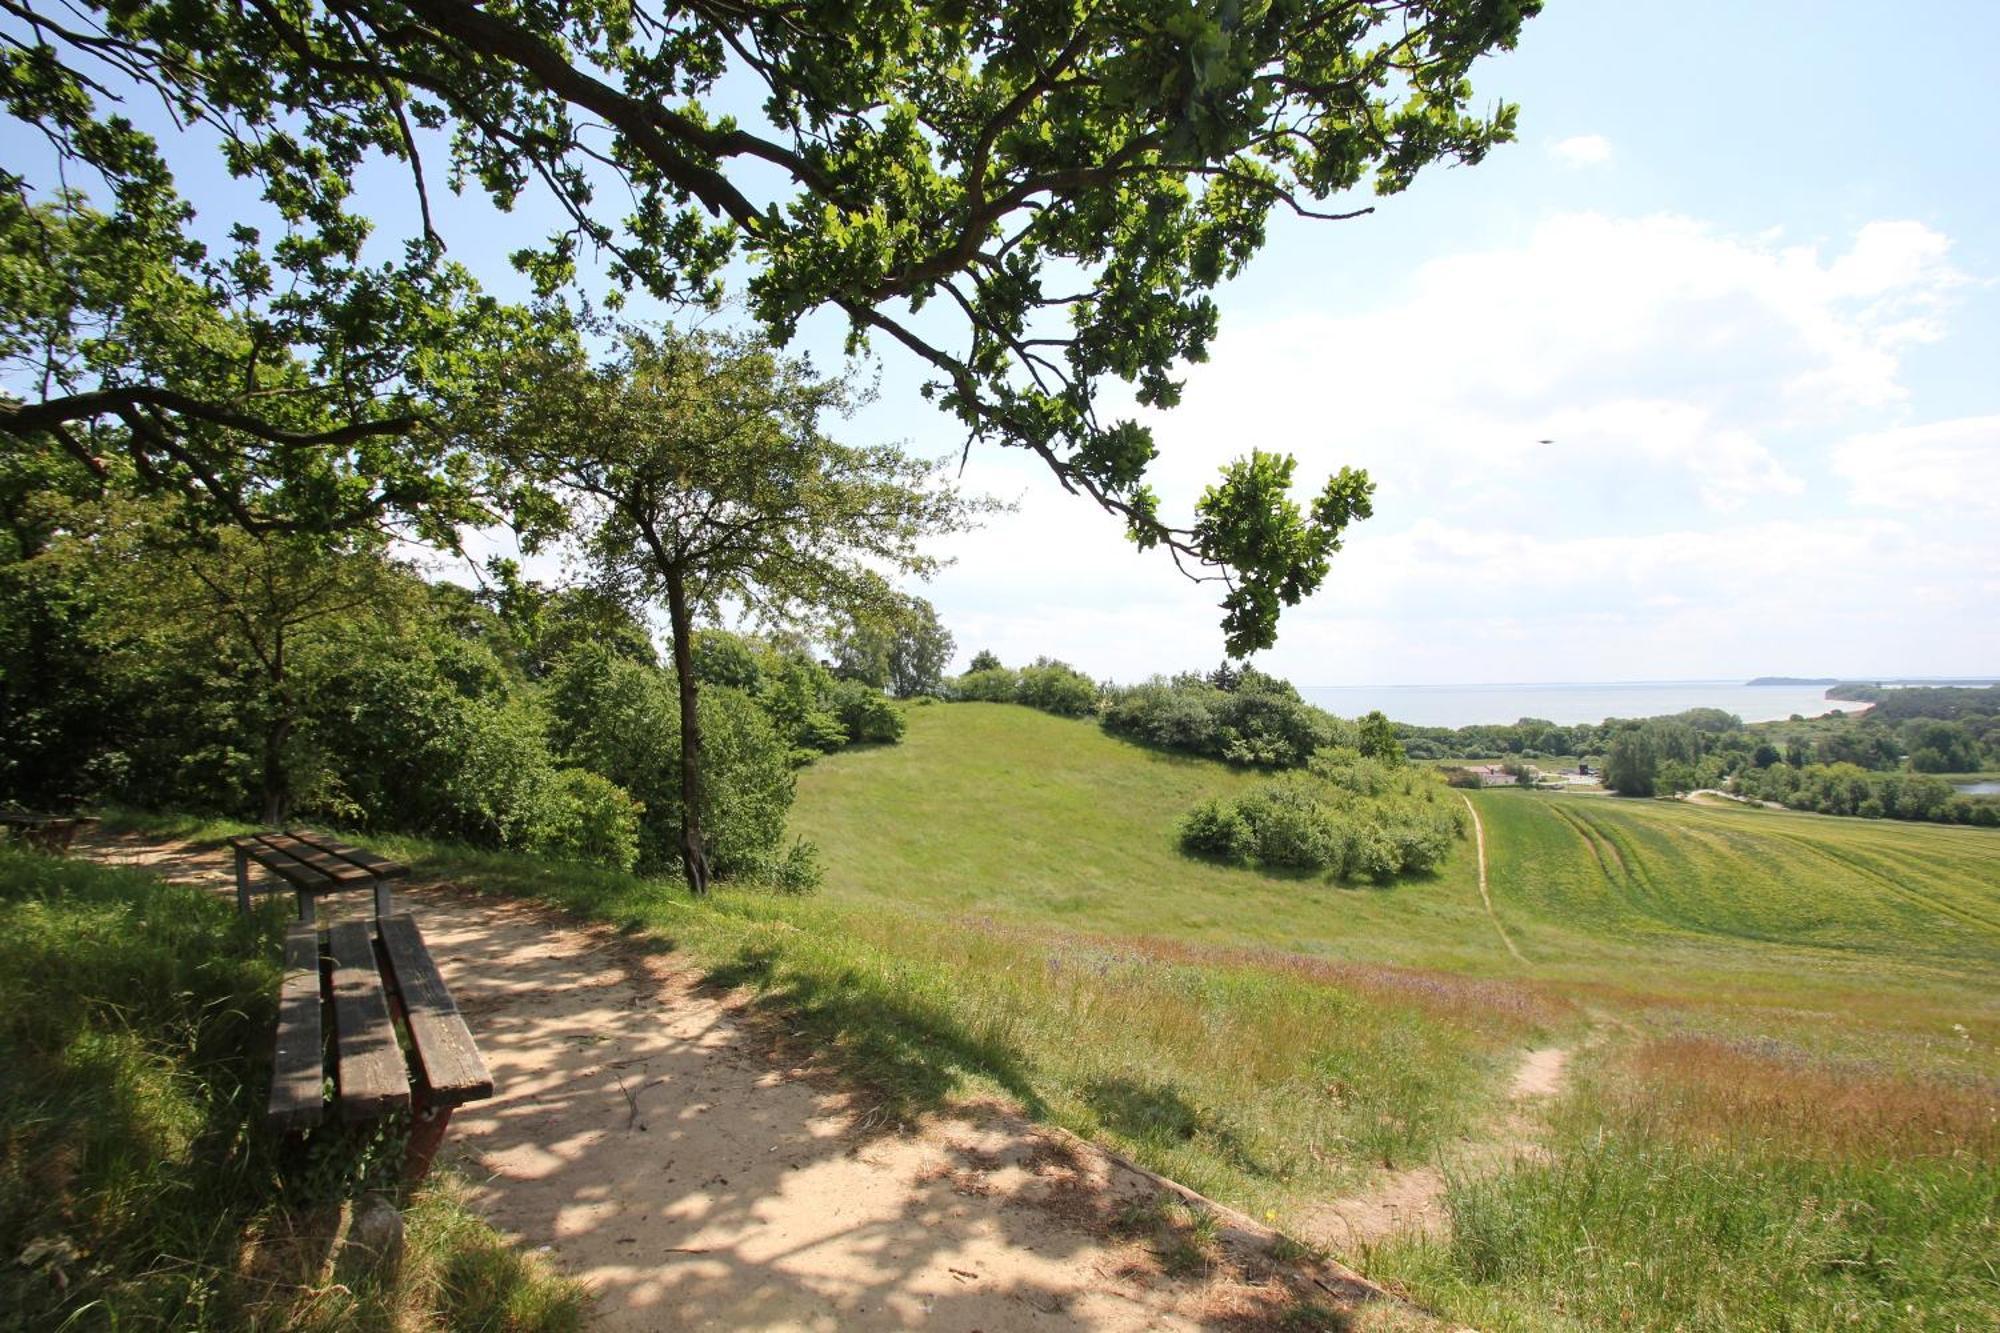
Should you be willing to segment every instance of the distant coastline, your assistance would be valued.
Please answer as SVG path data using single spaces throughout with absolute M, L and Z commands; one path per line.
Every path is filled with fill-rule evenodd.
M 2000 684 L 2000 677 L 1872 677 L 1866 678 L 1844 677 L 1816 677 L 1760 676 L 1745 683 L 1750 687 L 1787 687 L 1816 686 L 1866 688 L 1926 688 L 1979 687 Z
M 1860 712 L 1859 704 L 1828 700 L 1826 685 L 1751 686 L 1737 680 L 1617 682 L 1467 683 L 1449 685 L 1299 686 L 1303 698 L 1340 716 L 1353 717 L 1378 709 L 1397 722 L 1421 726 L 1505 725 L 1530 717 L 1559 725 L 1598 724 L 1609 718 L 1631 719 L 1669 715 L 1700 707 L 1721 709 L 1749 723 L 1782 720 L 1794 714 L 1811 718 L 1835 711 Z

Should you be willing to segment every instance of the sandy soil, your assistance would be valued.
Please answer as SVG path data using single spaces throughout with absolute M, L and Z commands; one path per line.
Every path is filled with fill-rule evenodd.
M 900 1132 L 871 1124 L 867 1107 L 828 1079 L 781 1056 L 773 1035 L 728 996 L 705 989 L 684 961 L 596 927 L 571 924 L 536 906 L 430 885 L 405 894 L 492 1067 L 499 1093 L 458 1112 L 444 1153 L 472 1183 L 472 1203 L 503 1233 L 549 1257 L 598 1293 L 598 1323 L 609 1329 L 1165 1329 L 1265 1325 L 1304 1292 L 1323 1306 L 1352 1307 L 1378 1294 L 1339 1266 L 1281 1267 L 1267 1257 L 1271 1233 L 1225 1210 L 1219 1244 L 1197 1272 L 1168 1276 L 1153 1237 L 1125 1238 L 1114 1225 L 1129 1199 L 1152 1197 L 1162 1184 L 1082 1142 L 1032 1126 L 1002 1106 L 974 1106 Z M 225 858 L 193 848 L 105 838 L 82 850 L 106 860 L 145 864 L 165 876 L 227 887 Z M 366 910 L 360 894 L 341 911 Z

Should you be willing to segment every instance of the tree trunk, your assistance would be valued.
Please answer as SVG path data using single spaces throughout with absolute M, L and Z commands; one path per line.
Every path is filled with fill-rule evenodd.
M 263 821 L 267 826 L 278 827 L 288 816 L 291 795 L 284 750 L 294 723 L 291 701 L 288 697 L 283 637 L 277 637 L 266 667 L 272 714 L 264 727 L 262 764 Z
M 685 878 L 693 894 L 707 894 L 711 878 L 711 871 L 701 830 L 699 806 L 701 737 L 697 706 L 697 689 L 692 660 L 692 629 L 683 573 L 678 568 L 666 571 L 673 658 L 678 682 L 680 735 L 681 856 Z
M 285 762 L 284 749 L 293 725 L 289 707 L 281 703 L 277 711 L 264 727 L 262 764 L 263 823 L 273 827 L 280 826 L 288 816 L 291 796 Z

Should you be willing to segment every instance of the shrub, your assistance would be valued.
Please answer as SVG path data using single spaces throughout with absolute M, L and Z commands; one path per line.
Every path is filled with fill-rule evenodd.
M 1244 670 L 1231 689 L 1223 690 L 1201 676 L 1185 675 L 1172 679 L 1156 678 L 1137 686 L 1103 691 L 1101 711 L 1105 729 L 1148 745 L 1221 759 L 1246 766 L 1281 768 L 1302 767 L 1316 750 L 1328 745 L 1353 742 L 1354 727 L 1302 701 L 1289 683 L 1253 670 Z
M 998 666 L 964 673 L 949 686 L 950 697 L 959 701 L 1017 702 L 1018 680 L 1015 672 Z
M 1092 679 L 1065 663 L 1044 657 L 1019 672 L 1016 701 L 1060 716 L 1085 716 L 1095 709 L 1100 689 Z
M 1311 785 L 1301 782 L 1274 782 L 1237 801 L 1237 812 L 1250 831 L 1255 860 L 1266 866 L 1315 870 L 1336 869 L 1341 844 L 1329 815 Z
M 1181 821 L 1179 836 L 1182 849 L 1191 854 L 1216 858 L 1234 863 L 1243 861 L 1255 852 L 1255 840 L 1249 825 L 1231 804 L 1218 798 L 1196 805 Z
M 813 892 L 822 882 L 823 866 L 817 847 L 801 838 L 782 854 L 772 855 L 750 877 L 753 881 L 780 893 L 801 895 Z
M 902 738 L 906 725 L 903 714 L 876 688 L 856 680 L 839 680 L 834 682 L 829 701 L 844 731 L 847 743 L 894 743 Z
M 670 672 L 591 649 L 566 658 L 550 681 L 553 741 L 568 762 L 605 776 L 641 804 L 638 866 L 661 870 L 678 863 L 681 804 L 679 784 L 679 709 L 677 691 Z M 755 872 L 781 842 L 794 788 L 791 754 L 770 716 L 746 692 L 726 687 L 709 687 L 699 697 L 703 738 L 702 820 L 713 868 L 722 877 Z
M 566 768 L 551 773 L 538 820 L 524 842 L 524 849 L 537 854 L 629 871 L 638 862 L 640 822 L 644 807 L 609 779 L 585 769 Z
M 1468 826 L 1462 803 L 1449 795 L 1441 777 L 1428 770 L 1389 766 L 1344 749 L 1323 752 L 1314 759 L 1311 773 L 1275 779 L 1233 800 L 1210 800 L 1191 809 L 1181 822 L 1180 845 L 1186 853 L 1275 868 L 1323 870 L 1339 878 L 1385 882 L 1399 875 L 1431 872 L 1442 862 Z

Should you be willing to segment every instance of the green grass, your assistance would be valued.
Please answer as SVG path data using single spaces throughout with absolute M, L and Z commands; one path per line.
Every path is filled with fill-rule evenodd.
M 1227 1202 L 1287 1224 L 1382 1164 L 1438 1159 L 1454 1168 L 1452 1239 L 1346 1255 L 1450 1317 L 1499 1328 L 1990 1327 L 2000 1303 L 1994 1220 L 2000 1213 L 2000 831 L 1497 789 L 1471 794 L 1486 826 L 1493 906 L 1527 960 L 1510 956 L 1481 905 L 1469 839 L 1437 875 L 1376 889 L 1220 867 L 1180 856 L 1174 830 L 1188 804 L 1258 779 L 1217 765 L 1165 756 L 1106 737 L 1092 725 L 1001 705 L 912 708 L 904 744 L 830 756 L 802 774 L 793 830 L 820 843 L 829 870 L 823 893 L 806 900 L 727 891 L 693 904 L 673 884 L 370 834 L 368 840 L 482 890 L 537 897 L 696 957 L 717 981 L 748 988 L 781 1031 L 840 1066 L 895 1120 L 969 1095 L 1000 1094 Z M 1506 1077 L 1522 1048 L 1554 1041 L 1573 1047 L 1580 1074 L 1551 1117 L 1540 1154 L 1475 1169 L 1455 1145 L 1504 1121 Z
M 276 915 L 243 918 L 216 895 L 127 872 L 18 852 L 0 852 L 0 1257 L 0 1306 L 10 1326 L 59 1328 L 389 1328 L 409 1325 L 528 1330 L 575 1328 L 581 1323 L 582 1294 L 510 1251 L 457 1204 L 448 1180 L 411 1201 L 406 1261 L 393 1285 L 325 1268 L 329 1227 L 341 1200 L 369 1187 L 394 1189 L 395 1144 L 333 1138 L 286 1150 L 260 1130 L 277 977 Z
M 1106 735 L 1091 721 L 1061 718 L 1012 705 L 960 704 L 907 710 L 909 729 L 903 744 L 832 756 L 801 773 L 792 830 L 819 845 L 827 861 L 826 897 L 858 907 L 891 905 L 1122 936 L 1161 937 L 1320 956 L 1478 969 L 1506 958 L 1479 908 L 1469 841 L 1436 877 L 1401 882 L 1393 891 L 1213 864 L 1184 857 L 1177 848 L 1177 824 L 1190 806 L 1205 797 L 1236 794 L 1262 778 L 1209 761 L 1156 752 Z

